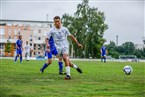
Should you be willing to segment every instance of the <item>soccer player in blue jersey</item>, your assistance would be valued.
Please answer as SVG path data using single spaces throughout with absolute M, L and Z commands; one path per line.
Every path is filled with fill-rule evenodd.
M 101 61 L 102 63 L 104 58 L 104 63 L 106 63 L 106 58 L 107 50 L 105 46 L 103 45 L 100 50 L 101 54 Z
M 46 64 L 46 62 L 40 70 L 40 72 L 42 72 L 43 74 L 45 67 L 46 69 L 49 63 L 50 65 L 52 62 L 52 55 L 57 56 L 58 54 L 58 53 L 54 44 L 54 41 L 52 37 L 50 37 L 49 41 L 47 40 L 48 41 L 50 45 L 50 49 L 46 49 L 45 53 L 48 58 L 48 64 Z M 65 74 L 63 72 L 63 65 L 62 58 L 58 58 L 59 60 L 58 64 L 59 66 L 59 74 L 61 75 Z
M 20 35 L 19 34 L 18 39 L 16 42 L 16 53 L 17 55 L 15 57 L 15 64 L 17 61 L 17 57 L 21 56 L 20 57 L 20 63 L 22 63 L 22 48 L 23 50 L 22 45 L 23 41 L 22 40 L 22 36 Z

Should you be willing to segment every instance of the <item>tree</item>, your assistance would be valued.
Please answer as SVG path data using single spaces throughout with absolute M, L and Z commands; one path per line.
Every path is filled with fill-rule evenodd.
M 124 54 L 127 55 L 134 55 L 135 50 L 135 46 L 134 43 L 130 42 L 126 42 L 122 44 L 124 50 Z
M 119 58 L 119 55 L 134 55 L 138 57 L 136 58 L 139 58 L 144 59 L 145 57 L 145 48 L 141 49 L 135 49 L 134 43 L 130 42 L 126 42 L 124 43 L 120 46 L 116 46 L 114 42 L 112 41 L 110 41 L 110 44 L 106 45 L 108 51 L 108 55 L 110 55 L 114 58 Z
M 11 43 L 8 39 L 7 42 L 5 46 L 5 52 L 10 53 L 11 51 Z
M 110 44 L 106 45 L 106 47 L 108 51 L 108 55 L 110 55 L 114 58 L 118 58 L 119 56 L 119 54 L 117 50 L 117 47 L 114 41 L 110 41 Z
M 138 49 L 136 49 L 134 55 L 138 56 L 136 57 L 138 58 L 142 58 L 143 57 L 142 54 L 142 50 Z
M 99 57 L 100 57 L 100 48 L 104 43 L 106 41 L 103 37 L 104 33 L 108 28 L 108 26 L 109 25 L 105 24 L 105 17 L 104 12 L 99 11 L 98 8 L 90 8 L 88 4 L 89 0 L 83 0 L 83 2 L 82 3 L 77 5 L 77 10 L 74 14 L 74 16 L 70 16 L 69 14 L 64 14 L 62 18 L 63 25 L 67 27 L 70 31 L 76 38 L 79 42 L 83 44 L 84 47 L 82 51 L 79 50 L 81 49 L 77 49 L 77 45 L 72 45 L 75 44 L 71 42 L 70 44 L 71 51 L 69 52 L 75 51 L 75 57 L 82 57 L 89 58 L 89 54 L 92 58 Z

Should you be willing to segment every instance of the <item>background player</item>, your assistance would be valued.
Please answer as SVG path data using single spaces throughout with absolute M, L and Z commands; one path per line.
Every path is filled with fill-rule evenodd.
M 29 58 L 31 49 L 29 44 L 27 40 L 26 43 L 26 45 L 24 47 L 25 53 L 25 57 L 26 61 L 29 61 Z
M 105 46 L 106 45 L 103 45 L 100 50 L 101 54 L 101 61 L 102 63 L 104 58 L 104 63 L 106 63 L 106 55 L 108 51 L 107 50 Z
M 18 39 L 16 42 L 16 51 L 17 55 L 15 57 L 15 64 L 17 61 L 17 57 L 21 56 L 20 57 L 20 63 L 22 63 L 22 45 L 23 41 L 22 40 L 22 36 L 20 35 L 19 34 Z

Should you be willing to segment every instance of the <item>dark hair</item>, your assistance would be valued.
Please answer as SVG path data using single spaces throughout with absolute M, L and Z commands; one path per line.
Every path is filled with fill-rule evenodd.
M 21 35 L 18 36 L 19 38 L 23 36 Z
M 54 19 L 55 20 L 56 19 L 60 19 L 60 17 L 59 16 L 55 16 Z

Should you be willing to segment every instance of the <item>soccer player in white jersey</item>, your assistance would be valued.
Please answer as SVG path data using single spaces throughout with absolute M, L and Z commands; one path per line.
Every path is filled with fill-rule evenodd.
M 61 24 L 61 21 L 59 16 L 55 16 L 54 19 L 54 28 L 53 26 L 47 34 L 46 42 L 46 47 L 49 48 L 50 46 L 48 42 L 47 41 L 52 36 L 54 40 L 56 48 L 58 52 L 58 55 L 56 56 L 61 56 L 62 54 L 62 57 L 65 63 L 66 69 L 66 75 L 65 79 L 67 80 L 71 79 L 70 71 L 70 67 L 72 67 L 76 69 L 77 71 L 82 73 L 82 72 L 78 66 L 74 64 L 70 64 L 72 63 L 70 62 L 68 54 L 70 53 L 68 53 L 69 51 L 69 43 L 67 39 L 67 35 L 68 36 L 76 43 L 77 43 L 78 47 L 83 47 L 76 39 L 73 35 L 71 35 L 69 31 L 65 26 L 64 28 Z
M 30 44 L 29 46 L 28 41 L 26 41 L 26 45 L 24 47 L 25 53 L 25 57 L 26 61 L 29 61 L 30 49 L 31 51 Z

